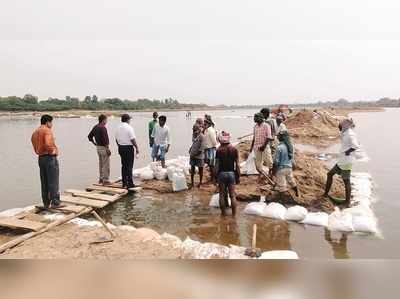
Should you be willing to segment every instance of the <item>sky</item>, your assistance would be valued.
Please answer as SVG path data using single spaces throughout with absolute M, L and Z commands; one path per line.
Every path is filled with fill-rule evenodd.
M 283 0 L 279 1 L 191 0 L 146 1 L 124 0 L 49 1 L 45 0 L 0 0 L 0 96 L 33 94 L 40 98 L 74 96 L 80 97 L 95 94 L 100 98 L 117 97 L 122 99 L 153 98 L 161 99 L 171 97 L 183 102 L 214 104 L 250 104 L 295 103 L 334 100 L 345 98 L 349 100 L 376 100 L 382 97 L 400 98 L 399 72 L 400 68 L 400 1 L 374 1 L 369 0 L 303 1 Z

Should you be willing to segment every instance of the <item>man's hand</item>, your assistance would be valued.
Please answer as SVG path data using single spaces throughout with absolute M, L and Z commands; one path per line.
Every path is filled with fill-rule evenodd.
M 259 146 L 259 151 L 264 152 L 264 151 L 266 147 L 265 145 L 260 147 Z
M 168 145 L 166 149 L 166 153 L 168 153 L 170 148 L 170 145 Z
M 111 152 L 110 149 L 106 149 L 106 152 L 108 156 L 111 156 Z

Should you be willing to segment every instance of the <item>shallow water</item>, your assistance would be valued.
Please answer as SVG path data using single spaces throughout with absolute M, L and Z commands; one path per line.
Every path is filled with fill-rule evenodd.
M 400 160 L 396 155 L 400 148 L 400 140 L 392 140 L 398 126 L 395 121 L 400 115 L 400 110 L 389 110 L 383 113 L 360 113 L 352 115 L 357 123 L 357 131 L 360 140 L 371 158 L 370 162 L 356 166 L 355 170 L 370 172 L 378 187 L 375 194 L 380 200 L 373 206 L 379 221 L 379 227 L 385 239 L 355 234 L 346 235 L 336 233 L 331 236 L 324 228 L 307 226 L 253 216 L 244 215 L 242 211 L 246 203 L 240 203 L 238 216 L 234 219 L 230 217 L 223 218 L 219 217 L 219 210 L 208 206 L 210 198 L 205 198 L 195 193 L 162 195 L 149 192 L 131 196 L 106 208 L 102 213 L 106 220 L 116 224 L 128 224 L 151 227 L 160 232 L 169 232 L 182 237 L 189 236 L 194 239 L 225 244 L 250 246 L 253 223 L 258 223 L 257 246 L 265 250 L 278 249 L 293 249 L 303 258 L 399 258 L 399 228 L 397 213 L 400 207 L 396 197 L 399 193 L 400 186 L 395 182 L 396 170 L 400 169 Z M 29 141 L 32 130 L 37 126 L 38 119 L 16 120 L 0 119 L 0 137 L 4 142 L 0 155 L 2 170 L 0 174 L 2 185 L 0 192 L 0 210 L 15 207 L 28 205 L 39 201 L 39 183 L 37 163 Z M 61 188 L 82 188 L 96 180 L 96 152 L 86 140 L 86 135 L 96 119 L 56 119 L 55 124 L 55 132 L 58 144 L 61 150 Z M 255 112 L 248 110 L 210 112 L 214 117 L 218 127 L 224 129 L 228 128 L 236 138 L 251 132 L 252 120 L 246 117 Z M 167 113 L 172 131 L 173 145 L 170 158 L 187 153 L 189 145 L 192 120 L 186 120 L 183 112 Z M 143 151 L 141 157 L 137 162 L 137 168 L 148 164 L 147 135 L 146 124 L 150 116 L 149 112 L 134 114 L 134 126 Z M 114 148 L 112 159 L 112 174 L 114 178 L 119 175 L 119 160 Z M 111 136 L 118 123 L 118 119 L 111 119 L 109 129 Z M 387 124 L 383 133 L 381 127 L 376 124 Z M 338 147 L 325 150 L 329 154 Z M 193 115 L 193 119 L 203 113 L 199 112 Z M 391 146 L 380 146 L 386 144 Z

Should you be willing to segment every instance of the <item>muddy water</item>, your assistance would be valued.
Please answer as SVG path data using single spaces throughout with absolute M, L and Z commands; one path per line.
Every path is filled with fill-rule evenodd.
M 353 115 L 358 125 L 357 132 L 362 143 L 371 158 L 369 163 L 357 166 L 356 170 L 371 172 L 378 187 L 375 194 L 380 200 L 373 206 L 384 238 L 351 234 L 329 234 L 324 228 L 305 226 L 298 224 L 244 215 L 243 210 L 245 203 L 240 203 L 239 214 L 236 219 L 220 217 L 218 209 L 208 207 L 209 198 L 205 198 L 196 193 L 163 195 L 155 194 L 147 191 L 140 195 L 129 197 L 106 208 L 102 213 L 107 220 L 115 224 L 128 224 L 151 227 L 160 232 L 169 232 L 182 237 L 189 236 L 194 239 L 225 244 L 249 246 L 251 242 L 251 231 L 253 223 L 258 223 L 257 246 L 265 250 L 278 249 L 293 249 L 303 258 L 400 258 L 399 247 L 400 242 L 398 218 L 399 204 L 396 197 L 399 193 L 399 185 L 395 183 L 396 170 L 400 169 L 400 160 L 396 155 L 400 148 L 400 142 L 393 139 L 399 126 L 395 122 L 400 115 L 400 110 L 389 110 L 382 113 L 362 113 Z M 2 185 L 0 192 L 0 210 L 8 208 L 27 205 L 39 200 L 38 172 L 36 162 L 29 143 L 29 138 L 32 130 L 36 125 L 37 119 L 15 120 L 1 119 L 0 124 L 0 138 L 5 142 L 0 153 L 1 168 L 0 177 Z M 95 119 L 61 119 L 56 121 L 55 128 L 58 143 L 61 149 L 61 176 L 62 188 L 82 188 L 95 179 L 96 173 L 96 156 L 93 148 L 86 142 L 85 137 L 91 125 L 95 123 Z M 212 112 L 219 128 L 228 128 L 237 137 L 251 132 L 252 121 L 246 117 L 254 112 L 242 110 L 237 112 L 227 111 Z M 186 153 L 190 140 L 190 129 L 192 121 L 184 119 L 184 113 L 168 113 L 172 131 L 173 145 L 171 157 Z M 143 113 L 135 115 L 133 124 L 144 150 L 146 147 L 146 123 L 150 114 Z M 115 153 L 112 158 L 112 175 L 118 176 L 119 160 Z M 148 161 L 148 152 L 146 148 L 136 164 L 143 167 Z M 115 119 L 109 123 L 111 135 L 117 125 L 119 120 Z M 302 150 L 313 151 L 312 147 L 305 146 Z M 336 148 L 330 148 L 325 151 L 330 154 Z M 382 133 L 382 123 L 386 124 Z M 391 146 L 379 146 L 385 144 Z

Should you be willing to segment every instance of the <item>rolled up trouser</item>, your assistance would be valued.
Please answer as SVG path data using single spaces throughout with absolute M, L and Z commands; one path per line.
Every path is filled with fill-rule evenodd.
M 107 147 L 103 146 L 97 146 L 97 151 L 99 159 L 99 179 L 102 181 L 109 181 L 110 175 L 110 157 L 107 152 Z
M 45 207 L 47 207 L 51 204 L 57 205 L 60 204 L 59 181 L 59 163 L 57 157 L 53 155 L 43 155 L 38 157 L 38 161 L 40 172 L 41 188 L 42 200 Z
M 296 187 L 296 183 L 293 174 L 292 168 L 286 167 L 288 168 L 282 168 L 277 171 L 276 176 L 276 187 L 277 191 L 281 192 L 285 192 L 288 191 L 288 185 L 292 188 Z

